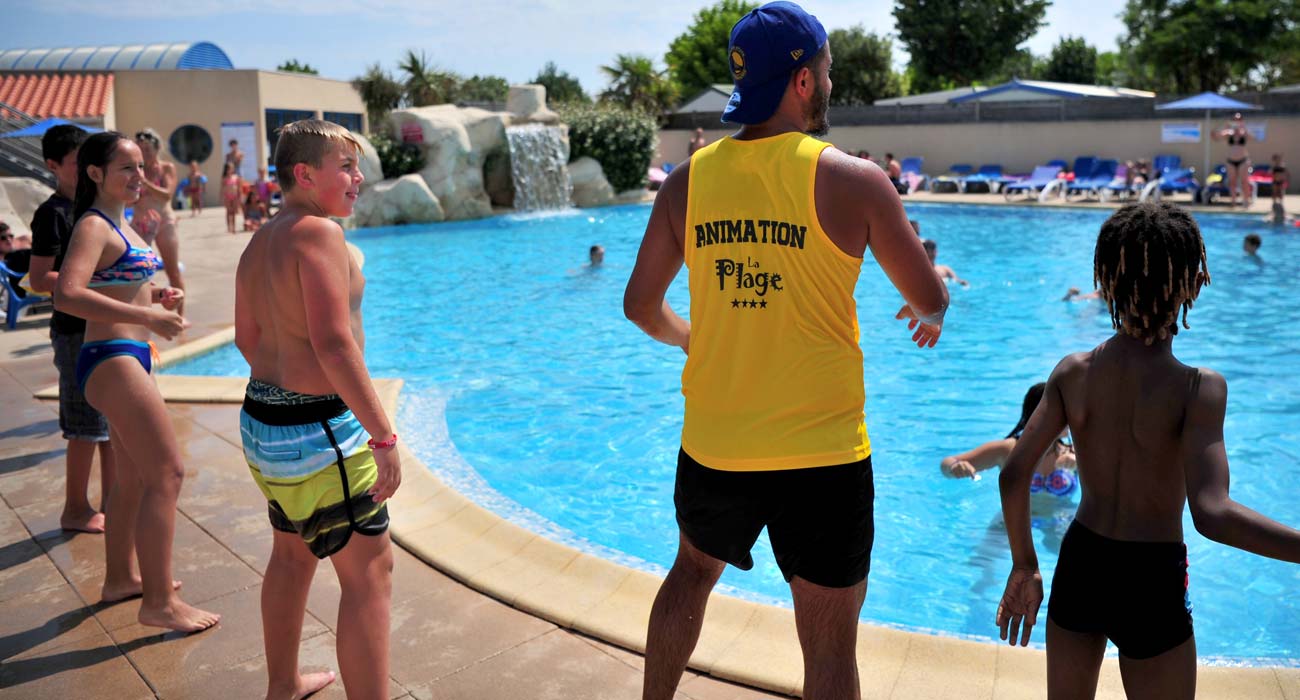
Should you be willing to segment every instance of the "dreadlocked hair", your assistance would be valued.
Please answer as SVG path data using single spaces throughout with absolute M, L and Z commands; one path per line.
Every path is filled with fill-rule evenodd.
M 1128 205 L 1115 212 L 1102 226 L 1097 241 L 1094 258 L 1094 281 L 1107 304 L 1114 328 L 1120 332 L 1145 341 L 1148 345 L 1178 334 L 1179 312 L 1181 308 L 1183 328 L 1189 328 L 1186 317 L 1202 287 L 1210 282 L 1204 243 L 1198 225 L 1189 213 L 1171 204 L 1148 202 Z

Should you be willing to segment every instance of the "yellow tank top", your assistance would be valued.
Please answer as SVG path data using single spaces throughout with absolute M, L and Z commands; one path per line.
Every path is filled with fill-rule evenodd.
M 686 453 L 704 466 L 727 471 L 758 471 L 828 466 L 861 461 L 872 454 L 864 420 L 863 364 L 853 292 L 863 261 L 841 251 L 819 225 L 814 202 L 816 167 L 821 151 L 830 145 L 798 132 L 750 141 L 722 139 L 696 152 L 691 159 L 684 250 L 689 279 L 691 332 L 688 358 L 681 378 L 686 410 L 681 444 Z

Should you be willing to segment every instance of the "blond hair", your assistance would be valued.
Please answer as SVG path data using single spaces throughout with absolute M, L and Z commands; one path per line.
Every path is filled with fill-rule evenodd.
M 296 164 L 301 163 L 320 168 L 324 156 L 334 147 L 351 146 L 358 155 L 362 150 L 359 140 L 347 129 L 335 123 L 317 119 L 295 121 L 280 128 L 274 158 L 278 183 L 282 191 L 288 192 L 296 185 L 293 169 Z

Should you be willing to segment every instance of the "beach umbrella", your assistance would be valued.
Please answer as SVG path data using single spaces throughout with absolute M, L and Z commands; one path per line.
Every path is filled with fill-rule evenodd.
M 1210 113 L 1215 110 L 1242 111 L 1261 110 L 1261 106 L 1241 102 L 1213 92 L 1204 92 L 1197 95 L 1161 105 L 1156 105 L 1155 110 L 1162 110 L 1204 111 L 1205 128 L 1204 133 L 1204 170 L 1201 176 L 1202 183 L 1208 177 L 1210 170 Z
M 16 138 L 31 137 L 38 138 L 44 135 L 46 131 L 55 126 L 66 124 L 71 124 L 80 128 L 85 131 L 93 133 L 103 131 L 101 129 L 73 122 L 59 118 L 48 118 L 21 129 L 0 134 L 0 138 Z

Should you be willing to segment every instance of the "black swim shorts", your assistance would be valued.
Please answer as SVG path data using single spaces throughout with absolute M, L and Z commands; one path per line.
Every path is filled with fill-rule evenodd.
M 689 542 L 704 553 L 748 571 L 754 565 L 749 551 L 766 525 L 778 566 L 788 582 L 796 576 L 818 585 L 839 588 L 853 586 L 867 578 L 874 535 L 874 483 L 870 457 L 859 462 L 834 466 L 774 471 L 744 472 L 716 470 L 703 466 L 680 449 L 674 497 L 679 528 Z
M 1180 645 L 1193 635 L 1192 608 L 1187 594 L 1188 568 L 1186 548 L 1182 542 L 1139 542 L 1115 540 L 1091 531 L 1076 520 L 1070 526 L 1062 542 L 1058 563 L 1052 580 L 1048 616 L 1058 626 L 1066 630 L 1086 634 L 1102 634 L 1115 644 L 1121 656 L 1137 660 L 1155 657 Z

